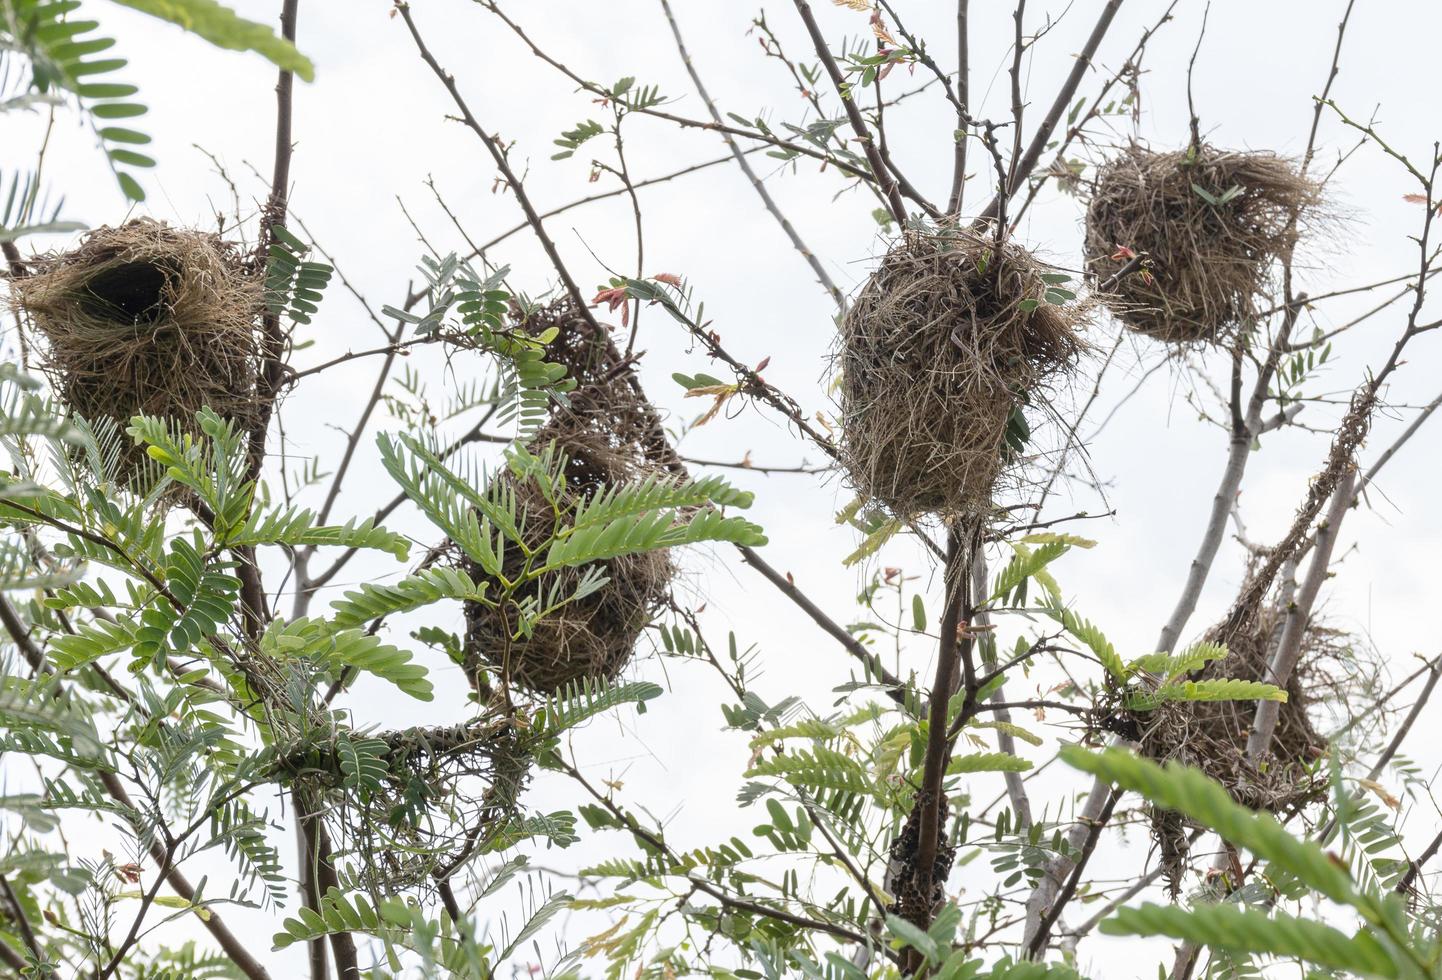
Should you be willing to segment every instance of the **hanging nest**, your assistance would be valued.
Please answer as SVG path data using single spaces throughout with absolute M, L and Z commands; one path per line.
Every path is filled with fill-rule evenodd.
M 616 677 L 632 658 L 637 641 L 666 600 L 675 569 L 666 551 L 622 556 L 541 576 L 498 607 L 472 602 L 466 604 L 466 671 L 480 690 L 487 667 L 508 688 L 549 695 L 583 679 L 608 680 Z M 580 503 L 616 485 L 666 475 L 668 469 L 658 458 L 675 461 L 649 405 L 634 384 L 629 365 L 618 355 L 609 338 L 561 303 L 534 313 L 523 326 L 535 335 L 554 325 L 561 331 L 547 349 L 548 360 L 565 365 L 577 384 L 564 405 L 558 405 L 527 448 L 536 456 L 551 452 L 566 457 L 562 519 Z M 508 471 L 497 477 L 515 497 L 516 510 L 528 547 L 540 547 L 554 532 L 553 510 L 539 486 Z M 568 595 L 597 565 L 608 580 L 601 588 L 543 617 L 528 635 L 517 636 L 523 605 L 554 595 Z M 520 548 L 508 548 L 502 570 L 512 582 L 522 573 L 525 560 Z M 461 564 L 475 580 L 486 581 L 485 571 L 466 557 Z
M 44 340 L 43 367 L 57 393 L 72 411 L 89 421 L 111 419 L 123 430 L 134 415 L 163 416 L 193 427 L 195 413 L 206 406 L 245 429 L 253 425 L 260 411 L 255 390 L 258 355 L 257 324 L 263 297 L 256 277 L 249 275 L 238 247 L 210 233 L 175 228 L 142 217 L 117 227 L 103 227 L 88 234 L 76 249 L 37 258 L 30 275 L 12 280 L 12 300 Z M 143 455 L 136 446 L 121 459 L 121 476 L 132 474 Z
M 1351 636 L 1314 620 L 1304 631 L 1298 664 L 1284 686 L 1288 699 L 1280 703 L 1270 754 L 1259 766 L 1246 759 L 1247 743 L 1259 701 L 1166 702 L 1151 711 L 1131 713 L 1120 721 L 1125 734 L 1137 742 L 1139 754 L 1162 763 L 1172 760 L 1198 769 L 1224 786 L 1238 803 L 1275 814 L 1300 808 L 1326 795 L 1328 778 L 1315 764 L 1328 753 L 1329 741 L 1315 727 L 1326 707 L 1346 703 L 1348 680 L 1356 671 L 1356 656 Z M 1192 680 L 1233 679 L 1271 683 L 1270 660 L 1277 646 L 1286 616 L 1285 608 L 1271 603 L 1249 617 L 1241 628 L 1227 636 L 1211 630 L 1203 640 L 1227 645 L 1228 656 L 1211 662 L 1192 676 Z M 1187 856 L 1189 824 L 1178 813 L 1153 809 L 1152 824 L 1165 873 L 1175 896 Z
M 1020 413 L 1050 380 L 1069 371 L 1084 345 L 1075 332 L 1086 312 L 1078 303 L 1052 304 L 1060 278 L 1022 248 L 962 232 L 933 235 L 911 232 L 885 256 L 841 322 L 838 358 L 841 372 L 840 402 L 843 421 L 843 457 L 855 488 L 907 520 L 928 512 L 950 517 L 986 512 L 1007 461 L 1025 441 L 1028 431 Z
M 1157 339 L 1177 343 L 1218 342 L 1243 327 L 1256 310 L 1256 298 L 1265 291 L 1272 260 L 1291 251 L 1307 221 L 1320 204 L 1320 186 L 1300 173 L 1294 162 L 1270 153 L 1224 151 L 1203 144 L 1197 151 L 1154 152 L 1134 143 L 1098 169 L 1086 216 L 1085 251 L 1089 269 L 1100 282 L 1119 273 L 1136 253 L 1145 263 L 1108 288 L 1108 305 L 1127 327 Z
M 489 715 L 470 723 L 440 728 L 414 728 L 368 734 L 346 732 L 282 753 L 280 767 L 291 782 L 324 812 L 337 857 L 352 857 L 362 886 L 379 891 L 393 891 L 428 883 L 437 869 L 446 868 L 465 855 L 486 851 L 519 813 L 517 801 L 528 780 L 533 760 L 522 734 L 502 715 Z M 358 787 L 346 773 L 346 760 L 354 751 L 362 758 L 378 756 L 385 773 L 378 783 Z

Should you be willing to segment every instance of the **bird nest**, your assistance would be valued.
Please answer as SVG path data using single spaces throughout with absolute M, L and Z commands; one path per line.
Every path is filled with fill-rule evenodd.
M 1268 755 L 1255 763 L 1247 758 L 1247 743 L 1260 701 L 1167 701 L 1149 711 L 1131 713 L 1125 727 L 1142 755 L 1160 762 L 1173 761 L 1198 769 L 1224 786 L 1236 801 L 1252 809 L 1280 813 L 1305 806 L 1325 795 L 1328 780 L 1315 763 L 1327 754 L 1329 741 L 1316 727 L 1323 706 L 1347 700 L 1347 678 L 1356 668 L 1351 636 L 1313 620 L 1304 630 L 1298 663 L 1283 688 L 1288 698 L 1279 704 L 1277 722 Z M 1229 636 L 1212 630 L 1204 640 L 1227 645 L 1227 656 L 1209 663 L 1192 676 L 1192 680 L 1229 679 L 1273 683 L 1270 666 L 1287 614 L 1283 607 L 1273 604 L 1263 607 Z M 1166 874 L 1175 894 L 1187 854 L 1189 824 L 1176 812 L 1152 810 L 1152 824 Z
M 1026 437 L 1027 427 L 1020 414 L 1050 380 L 1067 372 L 1084 346 L 1076 331 L 1086 312 L 1068 292 L 1056 292 L 1063 278 L 1020 247 L 961 232 L 930 234 L 911 232 L 892 248 L 861 290 L 842 321 L 838 351 L 844 460 L 855 488 L 907 519 L 929 513 L 951 518 L 988 511 L 996 483 Z
M 44 339 L 43 368 L 65 405 L 88 421 L 112 419 L 123 429 L 135 415 L 163 416 L 193 428 L 197 411 L 206 406 L 245 429 L 255 423 L 259 410 L 255 388 L 258 354 L 257 323 L 263 297 L 237 246 L 211 233 L 173 228 L 145 217 L 114 227 L 103 227 L 88 234 L 76 249 L 37 258 L 31 274 L 12 281 L 12 300 Z M 143 454 L 136 448 L 121 457 L 119 476 L 132 475 Z
M 631 660 L 637 641 L 664 602 L 674 574 L 674 565 L 665 550 L 618 557 L 546 573 L 529 581 L 499 603 L 466 602 L 465 668 L 479 689 L 489 673 L 507 687 L 548 696 L 582 680 L 610 680 Z M 547 349 L 548 359 L 565 365 L 578 386 L 558 405 L 527 448 L 536 456 L 549 452 L 564 458 L 564 489 L 555 507 L 539 485 L 508 470 L 497 477 L 514 497 L 519 528 L 529 550 L 543 546 L 581 503 L 614 487 L 666 474 L 656 459 L 658 427 L 626 364 L 605 334 L 561 304 L 534 313 L 523 326 L 535 335 L 552 326 L 560 330 Z M 511 582 L 521 579 L 534 561 L 512 546 L 506 550 L 501 573 Z M 534 620 L 534 610 L 550 605 L 554 598 L 568 596 L 599 572 L 606 584 Z M 479 582 L 490 577 L 468 557 L 461 564 Z
M 350 856 L 364 887 L 382 892 L 420 885 L 472 854 L 483 853 L 502 838 L 519 812 L 516 803 L 528 779 L 533 761 L 521 733 L 505 718 L 493 714 L 471 723 L 437 728 L 415 728 L 364 735 L 350 733 L 283 753 L 281 767 L 293 783 L 322 804 L 338 856 Z
M 1273 259 L 1291 252 L 1306 221 L 1320 203 L 1320 187 L 1301 173 L 1293 161 L 1265 152 L 1231 152 L 1204 145 L 1187 151 L 1155 152 L 1133 143 L 1099 168 L 1087 210 L 1085 244 L 1088 267 L 1101 282 L 1111 279 L 1139 255 L 1143 264 L 1110 286 L 1108 302 L 1115 315 L 1129 328 L 1157 339 L 1177 343 L 1218 342 L 1243 327 L 1256 310 L 1256 299 L 1266 288 Z

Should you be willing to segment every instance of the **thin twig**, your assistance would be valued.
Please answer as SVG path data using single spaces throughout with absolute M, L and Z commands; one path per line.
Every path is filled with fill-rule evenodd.
M 782 212 L 763 182 L 750 165 L 743 151 L 729 133 L 723 133 L 723 138 L 738 167 L 753 187 L 768 213 L 774 218 L 796 251 L 804 258 L 819 282 L 832 297 L 838 308 L 844 310 L 846 304 L 844 294 L 831 278 L 819 259 L 800 237 L 791 222 Z M 688 73 L 710 116 L 719 125 L 722 121 L 722 116 L 704 85 L 683 40 L 679 27 L 668 0 L 659 0 L 672 32 L 679 53 Z

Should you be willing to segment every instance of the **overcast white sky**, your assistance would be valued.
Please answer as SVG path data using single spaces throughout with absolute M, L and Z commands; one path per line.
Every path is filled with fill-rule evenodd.
M 430 177 L 477 242 L 520 220 L 513 198 L 492 192 L 493 166 L 475 136 L 444 117 L 454 109 L 385 2 L 302 2 L 298 44 L 317 64 L 316 84 L 297 86 L 292 209 L 371 304 L 400 303 L 423 249 L 399 202 L 442 252 L 465 246 L 423 183 Z M 1130 656 L 1146 652 L 1175 601 L 1221 469 L 1225 438 L 1186 403 L 1193 371 L 1145 340 L 1128 341 L 1083 434 L 1118 409 L 1088 447 L 1090 466 L 1107 485 L 1106 504 L 1090 491 L 1059 495 L 1048 514 L 1116 509 L 1116 517 L 1085 527 L 1101 544 L 1057 567 L 1063 590 Z M 824 409 L 833 306 L 739 173 L 725 166 L 642 191 L 647 271 L 687 275 L 730 351 L 752 364 L 770 356 L 767 378 L 812 410 Z M 176 223 L 205 225 L 232 209 L 229 190 L 197 147 L 222 160 L 251 215 L 271 165 L 274 72 L 259 59 L 226 53 L 108 4 L 85 1 L 115 35 L 151 110 L 141 123 L 157 140 L 145 212 Z M 647 714 L 597 723 L 576 748 L 599 776 L 623 780 L 627 798 L 669 822 L 674 841 L 688 848 L 749 831 L 755 816 L 736 812 L 734 793 L 748 759 L 744 739 L 720 731 L 723 689 L 703 668 L 652 659 L 634 669 L 672 688 Z M 1436 498 L 1442 425 L 1424 429 L 1382 477 L 1367 511 L 1350 516 L 1324 603 L 1331 622 L 1369 637 L 1399 677 L 1437 649 L 1435 559 L 1442 537 Z M 1345 2 L 1215 0 L 1193 87 L 1204 132 L 1215 145 L 1301 153 Z M 416 2 L 419 27 L 486 127 L 513 141 L 531 195 L 544 208 L 614 185 L 586 180 L 599 139 L 568 161 L 551 162 L 552 140 L 598 108 L 530 54 L 478 5 L 454 0 Z M 1423 159 L 1440 133 L 1433 72 L 1442 7 L 1416 1 L 1357 5 L 1332 96 L 1355 118 L 1372 115 L 1398 149 Z M 686 586 L 705 598 L 712 641 L 759 645 L 762 697 L 806 694 L 822 712 L 851 667 L 840 649 L 728 550 L 687 555 Z M 607 84 L 626 74 L 659 86 L 685 116 L 704 117 L 654 0 L 541 0 L 504 5 L 547 49 L 585 76 Z M 1407 236 L 1420 217 L 1401 169 L 1369 145 L 1347 160 L 1330 187 L 1344 220 L 1310 251 L 1302 287 L 1316 294 L 1405 273 L 1416 264 Z M 857 541 L 831 517 L 849 497 L 839 479 L 732 473 L 759 496 L 752 514 L 772 536 L 764 553 L 842 622 L 852 621 L 859 574 L 839 564 Z M 787 77 L 747 33 L 755 3 L 674 0 L 692 55 L 723 111 L 799 122 L 805 108 Z M 787 216 L 845 289 L 859 285 L 880 245 L 870 199 L 804 163 L 794 175 L 754 156 Z M 1335 411 L 1310 407 L 1301 418 L 1325 431 L 1267 437 L 1247 474 L 1242 500 L 1250 535 L 1265 542 L 1279 534 L 1322 455 Z M 376 362 L 363 360 L 312 378 L 285 403 L 286 455 L 296 460 L 318 453 L 329 470 L 372 383 Z M 1184 0 L 1147 55 L 1139 136 L 1166 147 L 1186 141 L 1185 73 L 1204 5 Z M 572 211 L 548 224 L 584 290 L 634 263 L 632 214 L 620 198 Z M 67 195 L 66 216 L 95 225 L 123 221 L 127 209 L 85 132 L 67 115 L 58 123 L 46 170 Z M 944 198 L 950 177 L 952 121 L 935 91 L 889 113 L 891 147 L 901 166 L 929 196 Z M 783 465 L 819 461 L 766 410 L 750 409 L 689 434 L 683 449 L 701 458 Z M 651 394 L 679 420 L 697 415 L 669 374 L 713 370 L 662 313 L 642 316 L 643 371 Z M 972 4 L 973 90 L 986 96 L 976 113 L 1006 116 L 1010 3 Z M 654 176 L 725 152 L 718 138 L 639 118 L 628 121 L 628 161 L 636 177 Z M 1101 4 L 1078 0 L 1027 62 L 1026 83 L 1034 120 L 1044 110 Z M 299 368 L 382 341 L 378 330 L 337 283 L 293 363 Z M 1062 266 L 1078 266 L 1080 208 L 1075 200 L 1046 193 L 1024 223 L 1019 238 Z M 1310 392 L 1344 392 L 1383 357 L 1403 322 L 1400 308 L 1338 344 L 1337 365 Z M 436 720 L 438 711 L 379 688 L 362 688 L 351 701 L 359 721 L 388 727 Z M 1395 403 L 1422 404 L 1438 395 L 1436 336 L 1418 342 L 1388 395 Z M 1166 5 L 1158 0 L 1126 0 L 1098 60 L 1115 69 Z M 1195 636 L 1227 605 L 1243 573 L 1241 548 L 1229 541 L 1187 634 Z M 906 0 L 901 11 L 946 66 L 953 60 L 951 4 Z M 358 465 L 337 514 L 365 516 L 394 493 L 379 466 L 368 458 Z M 529 237 L 515 236 L 495 255 L 531 293 L 551 285 L 551 271 Z M 0 165 L 15 168 L 33 153 L 34 121 L 3 120 Z M 1424 719 L 1406 749 L 1430 775 L 1442 759 L 1438 725 Z M 865 16 L 817 1 L 816 13 L 833 41 L 865 31 Z M 436 395 L 478 364 L 412 357 Z M 327 594 L 404 571 L 383 559 L 353 563 Z M 1328 114 L 1319 132 L 1320 164 L 1329 165 L 1357 141 Z M 1093 945 L 1107 976 L 1154 975 L 1154 963 Z M 792 54 L 806 48 L 791 4 L 774 0 L 768 18 Z M 1344 298 L 1311 313 L 1322 328 L 1344 322 L 1371 304 Z M 543 860 L 552 867 L 579 866 L 611 845 L 601 838 Z M 928 565 L 903 541 L 882 557 L 930 583 Z M 1378 425 L 1362 457 L 1375 458 L 1410 415 Z M 541 781 L 530 802 L 563 806 L 571 790 Z M 1067 7 L 1055 2 L 1028 5 L 1029 28 Z M 239 0 L 244 15 L 270 21 L 275 3 Z M 240 917 L 262 943 L 273 930 L 263 915 Z M 918 646 L 902 669 L 928 671 L 931 650 Z M 395 523 L 429 543 L 435 536 L 410 514 Z M 1140 863 L 1140 839 L 1107 859 Z M 1080 91 L 1094 93 L 1106 76 L 1094 70 Z M 1430 834 L 1431 815 L 1420 811 L 1412 825 Z M 1093 337 L 1108 344 L 1113 327 L 1101 322 Z M 1133 132 L 1121 118 L 1114 138 Z

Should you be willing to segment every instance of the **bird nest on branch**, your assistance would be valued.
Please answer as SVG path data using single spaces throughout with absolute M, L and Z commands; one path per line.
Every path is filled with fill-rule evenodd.
M 665 550 L 619 557 L 551 572 L 532 580 L 499 605 L 466 602 L 466 669 L 479 689 L 487 669 L 507 688 L 547 696 L 583 680 L 604 681 L 616 677 L 632 658 L 637 641 L 667 597 L 674 574 L 674 564 Z M 578 386 L 553 411 L 527 448 L 537 456 L 550 450 L 565 457 L 565 488 L 559 505 L 561 523 L 582 502 L 619 485 L 664 474 L 678 468 L 652 409 L 604 329 L 599 331 L 563 303 L 534 312 L 523 327 L 536 335 L 555 325 L 560 331 L 547 348 L 548 360 L 565 365 Z M 528 548 L 538 548 L 552 536 L 556 527 L 555 509 L 537 484 L 507 471 L 499 475 L 515 498 L 518 521 Z M 545 597 L 570 595 L 597 567 L 607 580 L 603 586 L 553 611 L 522 631 L 526 605 L 545 604 Z M 527 560 L 519 547 L 506 550 L 502 573 L 513 582 L 524 573 Z M 467 558 L 461 564 L 477 581 L 486 581 L 486 572 Z
M 1076 332 L 1087 310 L 1059 285 L 1064 279 L 1021 247 L 958 231 L 933 234 L 909 232 L 884 258 L 859 293 L 841 323 L 838 353 L 844 460 L 855 488 L 907 520 L 928 513 L 950 518 L 987 512 L 997 483 L 1029 433 L 1021 408 L 1043 398 L 1047 384 L 1070 371 L 1084 345 Z
M 422 885 L 475 853 L 484 853 L 506 837 L 508 828 L 519 814 L 516 803 L 528 779 L 533 761 L 522 736 L 507 718 L 493 715 L 461 725 L 388 731 L 367 735 L 347 733 L 283 754 L 281 765 L 294 784 L 323 807 L 338 857 L 351 857 L 363 886 L 380 892 Z
M 237 246 L 212 233 L 174 228 L 145 217 L 114 227 L 104 227 L 89 233 L 75 249 L 37 258 L 32 274 L 12 281 L 12 300 L 44 339 L 43 368 L 65 405 L 89 422 L 112 419 L 123 429 L 134 415 L 164 416 L 192 428 L 196 412 L 206 406 L 245 429 L 255 424 L 260 408 L 255 389 L 258 358 L 258 323 L 263 294 Z M 134 447 L 120 459 L 120 477 L 132 476 L 143 455 Z
M 1200 770 L 1224 786 L 1236 801 L 1253 809 L 1279 813 L 1303 807 L 1326 795 L 1327 775 L 1315 764 L 1328 753 L 1329 740 L 1316 729 L 1320 714 L 1350 700 L 1349 682 L 1358 665 L 1352 636 L 1314 620 L 1304 628 L 1298 662 L 1284 686 L 1287 699 L 1277 704 L 1278 716 L 1268 755 L 1255 762 L 1247 758 L 1247 743 L 1260 701 L 1167 701 L 1149 711 L 1132 712 L 1124 722 L 1125 734 L 1137 742 L 1139 753 L 1158 762 L 1174 761 Z M 1227 646 L 1227 654 L 1192 675 L 1193 680 L 1234 679 L 1275 684 L 1270 668 L 1286 619 L 1286 609 L 1275 603 L 1263 606 L 1227 636 L 1214 629 L 1203 639 Z M 1152 810 L 1152 827 L 1168 881 L 1176 894 L 1188 851 L 1188 823 L 1176 812 Z
M 1086 215 L 1085 250 L 1089 268 L 1099 281 L 1109 280 L 1139 256 L 1143 264 L 1110 287 L 1107 300 L 1114 314 L 1130 329 L 1164 341 L 1184 344 L 1217 342 L 1243 328 L 1256 310 L 1256 300 L 1266 289 L 1273 259 L 1290 253 L 1320 203 L 1320 186 L 1301 173 L 1293 161 L 1270 153 L 1224 151 L 1206 145 L 1182 151 L 1155 152 L 1133 143 L 1098 169 Z

